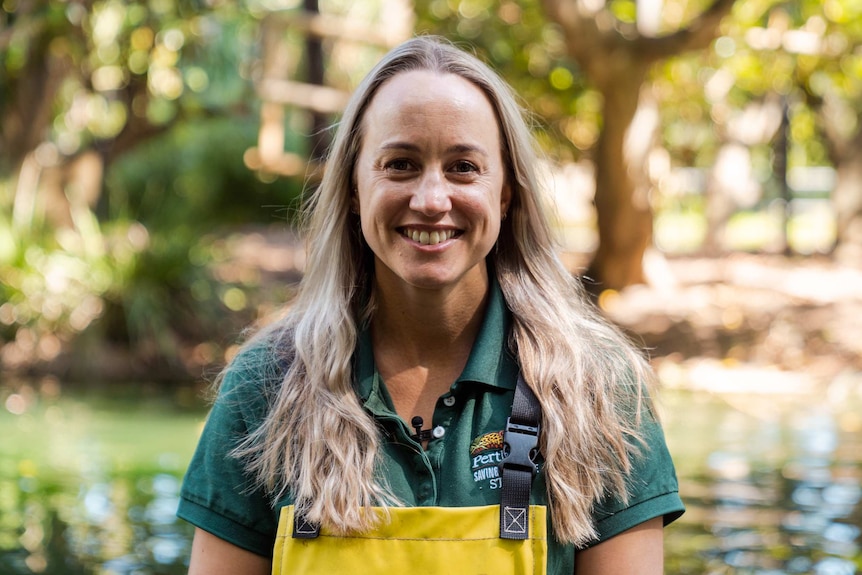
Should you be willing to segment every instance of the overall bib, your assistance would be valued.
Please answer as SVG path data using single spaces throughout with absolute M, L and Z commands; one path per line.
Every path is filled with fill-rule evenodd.
M 281 509 L 273 561 L 273 575 L 301 574 L 306 575 L 387 575 L 413 573 L 428 575 L 446 574 L 453 575 L 545 575 L 547 556 L 546 510 L 545 506 L 529 506 L 528 518 L 529 536 L 525 539 L 502 539 L 499 530 L 499 506 L 467 507 L 430 507 L 390 508 L 388 521 L 385 517 L 377 529 L 365 533 L 335 536 L 322 529 L 318 537 L 311 539 L 293 538 L 294 508 L 290 506 Z
M 500 505 L 472 507 L 392 507 L 387 510 L 373 509 L 381 515 L 379 526 L 370 532 L 336 535 L 296 517 L 294 505 L 281 508 L 273 558 L 273 575 L 389 575 L 414 572 L 423 575 L 447 574 L 452 575 L 545 575 L 547 567 L 547 507 L 529 504 L 531 484 L 535 476 L 540 412 L 537 399 L 519 375 L 511 414 L 504 433 L 505 458 L 501 464 L 502 492 Z

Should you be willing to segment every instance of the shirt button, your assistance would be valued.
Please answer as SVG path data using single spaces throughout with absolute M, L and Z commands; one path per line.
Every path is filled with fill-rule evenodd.
M 450 395 L 450 396 L 445 397 L 443 400 L 443 404 L 448 407 L 450 407 L 454 406 L 456 402 L 456 398 L 455 397 Z
M 441 426 L 438 426 L 433 429 L 432 433 L 433 437 L 438 439 L 443 437 L 444 436 L 446 432 L 445 428 Z

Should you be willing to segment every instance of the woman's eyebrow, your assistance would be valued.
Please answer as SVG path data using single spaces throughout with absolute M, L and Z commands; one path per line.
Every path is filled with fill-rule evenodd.
M 444 150 L 448 153 L 477 153 L 487 157 L 487 151 L 481 146 L 469 144 L 456 144 L 449 147 Z M 420 152 L 420 147 L 412 142 L 402 141 L 386 142 L 380 146 L 380 150 L 400 150 L 414 152 Z
M 419 146 L 410 142 L 404 141 L 395 141 L 393 142 L 387 142 L 380 146 L 380 150 L 401 150 L 415 152 L 419 152 L 420 148 Z
M 452 153 L 452 152 L 459 153 L 477 153 L 484 156 L 488 156 L 486 150 L 482 147 L 477 145 L 465 144 L 457 144 L 449 147 L 446 151 Z

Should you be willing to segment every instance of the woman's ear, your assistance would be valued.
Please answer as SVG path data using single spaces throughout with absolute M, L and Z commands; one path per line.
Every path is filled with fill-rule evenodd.
M 350 206 L 350 211 L 355 214 L 359 214 L 359 204 L 358 187 L 355 181 L 355 173 L 350 179 L 350 200 L 349 198 Z
M 510 185 L 508 182 L 503 185 L 501 192 L 501 219 L 504 220 L 508 216 L 508 212 L 511 204 L 511 198 L 512 194 Z

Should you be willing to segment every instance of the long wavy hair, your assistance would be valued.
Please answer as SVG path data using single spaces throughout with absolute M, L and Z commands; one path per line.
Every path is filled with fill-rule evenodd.
M 248 435 L 233 454 L 246 460 L 249 472 L 276 498 L 290 493 L 300 514 L 339 533 L 367 530 L 379 519 L 369 508 L 397 505 L 382 477 L 375 473 L 380 443 L 378 429 L 354 392 L 352 361 L 359 331 L 374 314 L 373 258 L 360 233 L 358 217 L 350 211 L 354 168 L 363 138 L 362 117 L 381 85 L 397 74 L 418 69 L 460 76 L 480 88 L 490 100 L 498 120 L 513 199 L 495 247 L 488 256 L 514 320 L 508 344 L 543 409 L 543 430 L 540 442 L 554 531 L 558 540 L 583 546 L 597 536 L 590 512 L 596 502 L 610 494 L 626 499 L 626 478 L 640 445 L 639 420 L 651 407 L 647 388 L 653 377 L 646 361 L 618 330 L 601 318 L 587 298 L 581 283 L 562 266 L 541 199 L 535 145 L 523 110 L 506 82 L 482 62 L 443 39 L 426 36 L 409 40 L 388 53 L 356 88 L 337 128 L 321 183 L 306 206 L 307 266 L 298 294 L 283 318 L 261 331 L 245 345 L 268 348 L 273 365 L 284 365 L 283 379 L 273 388 L 265 421 Z M 260 359 L 259 354 L 239 354 L 227 371 L 242 366 L 245 357 Z

